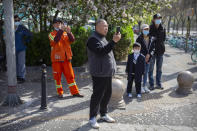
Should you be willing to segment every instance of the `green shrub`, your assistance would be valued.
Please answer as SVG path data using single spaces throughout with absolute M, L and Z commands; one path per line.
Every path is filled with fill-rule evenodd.
M 27 65 L 41 65 L 39 64 L 44 63 L 48 65 L 52 64 L 51 63 L 50 56 L 50 43 L 48 37 L 48 32 L 40 32 L 38 33 L 33 33 L 33 37 L 31 42 L 27 45 L 26 61 Z
M 88 38 L 90 35 L 90 29 L 86 30 L 85 28 L 81 27 L 77 28 L 79 27 L 76 27 L 72 29 L 73 34 L 75 34 L 75 41 L 72 45 L 71 43 L 71 46 L 73 54 L 72 63 L 73 66 L 80 66 L 84 64 L 86 61 L 87 63 L 87 56 L 86 47 L 86 43 L 88 39 Z
M 130 44 L 134 42 L 134 34 L 131 26 L 128 25 L 126 26 L 121 27 L 121 39 L 115 47 L 113 51 L 114 51 L 114 55 L 116 60 L 121 61 L 121 60 L 125 60 L 128 54 L 129 53 L 130 53 L 132 49 L 132 44 Z M 115 29 L 111 30 L 113 31 L 110 31 L 107 37 L 108 40 L 111 40 L 113 37 L 114 32 L 115 34 Z

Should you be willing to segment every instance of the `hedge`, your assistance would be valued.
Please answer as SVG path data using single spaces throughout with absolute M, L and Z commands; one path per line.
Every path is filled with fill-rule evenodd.
M 27 46 L 26 62 L 28 66 L 40 65 L 43 63 L 48 64 L 46 65 L 51 65 L 50 54 L 50 43 L 48 37 L 49 32 L 41 32 L 37 33 L 33 33 L 33 37 L 32 40 Z M 86 29 L 82 27 L 79 28 L 75 27 L 77 28 L 72 28 L 72 31 L 75 36 L 76 40 L 71 46 L 73 54 L 72 65 L 75 66 L 82 66 L 83 64 L 87 62 L 86 41 L 87 43 L 88 38 L 91 33 L 90 29 L 86 30 Z M 115 45 L 114 53 L 116 60 L 124 60 L 127 56 L 128 52 L 132 51 L 131 50 L 131 42 L 132 44 L 134 40 L 133 36 L 133 32 L 131 26 L 125 26 L 121 28 L 121 30 L 122 38 L 116 46 Z M 107 37 L 108 40 L 111 40 L 115 31 L 115 29 L 112 29 L 114 30 L 109 31 Z

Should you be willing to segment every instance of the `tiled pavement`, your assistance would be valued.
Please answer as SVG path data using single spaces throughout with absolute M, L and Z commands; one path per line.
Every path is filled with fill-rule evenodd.
M 176 78 L 179 72 L 184 70 L 188 70 L 192 72 L 195 78 L 197 78 L 197 64 L 191 62 L 190 55 L 183 52 L 183 51 L 167 46 L 167 51 L 164 58 L 163 71 L 163 77 L 162 79 L 165 90 L 155 90 L 148 94 L 144 94 L 140 102 L 136 98 L 130 99 L 125 96 L 124 97 L 126 105 L 126 110 L 110 109 L 108 113 L 118 121 L 114 124 L 100 123 L 101 127 L 99 130 L 104 131 L 139 131 L 143 130 L 150 131 L 169 131 L 173 130 L 188 131 L 193 131 L 197 130 L 197 83 L 195 82 L 192 90 L 192 94 L 185 96 L 176 94 L 174 90 L 177 88 Z M 72 98 L 69 93 L 68 88 L 64 87 L 65 95 L 64 99 L 60 100 L 56 97 L 56 93 L 50 67 L 48 69 L 48 81 L 47 85 L 48 103 L 48 111 L 40 111 L 40 79 L 41 73 L 39 67 L 29 67 L 27 70 L 27 82 L 23 84 L 18 85 L 18 94 L 25 102 L 24 104 L 14 108 L 8 107 L 0 107 L 0 130 L 4 131 L 25 130 L 33 131 L 38 130 L 66 130 L 64 131 L 75 130 L 83 131 L 94 130 L 88 125 L 89 102 L 92 91 L 91 80 L 88 73 L 79 72 L 75 71 L 76 75 L 76 81 L 82 94 L 84 94 L 85 98 Z M 5 73 L 0 73 L 0 86 L 1 90 L 0 95 L 0 101 L 1 103 L 6 95 L 6 77 Z M 125 62 L 118 62 L 118 70 L 115 77 L 121 79 L 126 85 L 127 83 L 126 76 L 124 72 L 125 68 Z M 65 79 L 62 85 L 66 85 Z

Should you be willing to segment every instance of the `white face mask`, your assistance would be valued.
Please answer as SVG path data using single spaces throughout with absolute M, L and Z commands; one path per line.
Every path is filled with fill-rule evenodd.
M 20 25 L 20 22 L 15 22 L 15 26 L 16 26 Z
M 139 54 L 140 52 L 140 50 L 136 50 L 135 48 L 134 52 L 135 54 Z

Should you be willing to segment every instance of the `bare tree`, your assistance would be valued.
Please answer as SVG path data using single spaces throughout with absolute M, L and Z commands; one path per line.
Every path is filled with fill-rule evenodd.
M 169 34 L 170 30 L 170 26 L 172 18 L 172 16 L 169 16 L 168 22 L 168 26 L 167 31 Z
M 184 17 L 185 15 L 184 11 L 180 13 L 180 18 L 181 24 L 182 34 L 183 36 L 183 32 L 186 21 L 186 17 Z
M 15 41 L 14 26 L 13 9 L 13 0 L 3 0 L 4 15 L 5 17 L 4 21 L 5 25 L 5 35 L 6 51 L 7 65 L 8 85 L 8 94 L 3 104 L 3 105 L 14 106 L 15 106 L 22 103 L 22 102 L 16 92 L 17 87 L 16 76 L 16 67 L 15 50 Z

